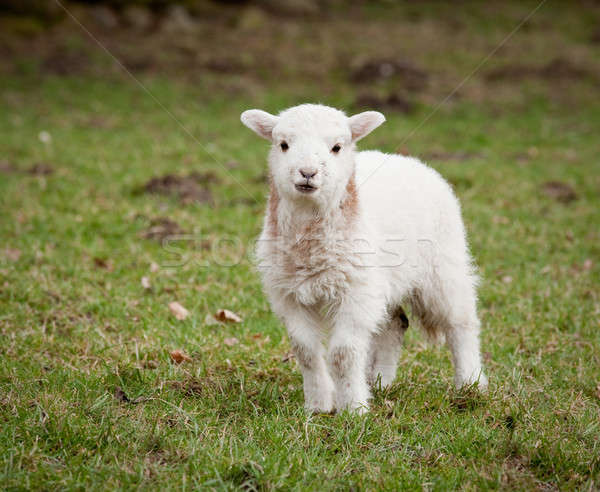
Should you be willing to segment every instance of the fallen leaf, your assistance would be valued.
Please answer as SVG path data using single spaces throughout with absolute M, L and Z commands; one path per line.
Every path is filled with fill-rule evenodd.
M 141 278 L 141 284 L 143 288 L 147 290 L 150 289 L 151 289 L 151 285 L 150 281 L 148 277 L 145 276 Z
M 512 276 L 508 275 L 506 275 L 502 277 L 502 282 L 507 283 L 512 283 L 513 279 Z
M 583 264 L 583 270 L 588 271 L 592 269 L 593 265 L 593 264 L 592 260 L 588 258 L 588 259 L 585 260 Z
M 176 236 L 184 233 L 183 229 L 174 221 L 166 217 L 157 217 L 159 218 L 152 219 L 148 228 L 144 231 L 140 231 L 140 236 L 146 239 L 155 239 L 161 241 L 170 236 Z
M 214 316 L 216 320 L 225 322 L 240 323 L 242 320 L 242 318 L 233 312 L 226 309 L 219 309 Z
M 171 360 L 172 359 L 175 363 L 180 364 L 185 361 L 186 362 L 191 362 L 192 360 L 189 356 L 182 351 L 180 350 L 175 350 L 170 353 Z
M 96 267 L 104 269 L 108 271 L 112 271 L 114 270 L 114 266 L 111 260 L 103 258 L 97 257 L 93 257 L 93 261 Z
M 183 320 L 187 318 L 190 312 L 179 303 L 175 301 L 172 302 L 168 304 L 169 308 L 174 316 L 179 320 Z
M 233 337 L 229 338 L 224 339 L 224 343 L 228 346 L 233 346 L 239 343 L 239 341 L 237 338 Z
M 150 270 L 153 274 L 154 273 L 158 272 L 160 268 L 159 265 L 155 262 L 151 262 L 150 266 Z
M 212 315 L 208 314 L 207 314 L 204 321 L 205 325 L 209 326 L 219 324 L 219 320 L 218 322 Z

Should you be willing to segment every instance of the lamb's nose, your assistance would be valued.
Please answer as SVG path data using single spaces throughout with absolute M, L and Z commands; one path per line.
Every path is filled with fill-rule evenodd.
M 318 171 L 316 169 L 312 168 L 308 169 L 300 169 L 299 171 L 302 176 L 308 180 L 312 178 L 316 175 Z

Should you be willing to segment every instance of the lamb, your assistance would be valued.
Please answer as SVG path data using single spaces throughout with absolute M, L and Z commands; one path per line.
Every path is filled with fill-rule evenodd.
M 434 170 L 415 158 L 372 151 L 357 152 L 355 143 L 383 123 L 385 118 L 380 112 L 368 111 L 348 117 L 340 110 L 318 104 L 304 104 L 283 111 L 277 116 L 255 109 L 242 112 L 241 122 L 272 144 L 269 155 L 270 191 L 263 229 L 256 248 L 256 254 L 265 292 L 274 312 L 286 326 L 292 349 L 302 373 L 306 411 L 315 413 L 348 410 L 363 413 L 368 410 L 371 384 L 390 385 L 395 378 L 404 332 L 409 325 L 402 306 L 407 305 L 426 333 L 432 338 L 445 338 L 452 354 L 456 387 L 476 384 L 483 390 L 488 384 L 481 365 L 479 334 L 480 326 L 476 308 L 477 278 L 469 251 L 459 203 L 448 183 Z

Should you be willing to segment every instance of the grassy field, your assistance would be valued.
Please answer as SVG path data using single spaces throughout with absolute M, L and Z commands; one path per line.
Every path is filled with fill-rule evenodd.
M 600 486 L 600 97 L 600 45 L 589 40 L 600 8 L 548 3 L 434 114 L 430 113 L 537 4 L 507 4 L 502 8 L 461 3 L 461 9 L 432 5 L 398 7 L 393 18 L 381 6 L 320 20 L 273 19 L 249 8 L 236 26 L 227 15 L 177 39 L 157 33 L 133 50 L 130 33 L 107 34 L 90 23 L 89 28 L 144 83 L 145 91 L 68 19 L 50 32 L 10 42 L 10 59 L 0 63 L 0 486 L 4 489 L 185 489 L 198 488 L 264 490 L 486 489 L 597 490 Z M 374 100 L 389 120 L 359 146 L 420 155 L 453 184 L 462 202 L 472 250 L 481 274 L 480 305 L 483 351 L 491 386 L 487 395 L 454 392 L 448 349 L 427 344 L 415 325 L 409 329 L 396 384 L 375 394 L 369 415 L 304 415 L 301 380 L 281 324 L 271 313 L 249 255 L 261 224 L 267 189 L 265 179 L 267 145 L 239 124 L 239 112 L 252 106 L 274 111 L 305 101 L 319 101 L 353 111 Z M 385 80 L 358 81 L 351 71 L 370 60 L 395 56 L 417 67 Z M 214 323 L 213 314 L 223 307 L 242 316 L 242 323 Z M 161 53 L 136 71 L 129 54 L 157 52 Z M 175 300 L 189 310 L 188 318 L 179 321 L 168 307 Z M 193 63 L 178 59 L 188 46 L 197 47 Z M 50 64 L 54 53 L 82 63 Z M 178 365 L 170 354 L 178 349 L 189 357 Z M 410 103 L 408 109 L 389 99 L 390 93 Z M 209 65 L 225 52 L 226 66 Z M 369 36 L 347 36 L 363 29 Z

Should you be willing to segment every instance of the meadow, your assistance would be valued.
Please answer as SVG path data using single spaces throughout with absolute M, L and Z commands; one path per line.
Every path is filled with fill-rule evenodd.
M 592 32 L 600 19 L 598 4 L 548 2 L 507 40 L 506 36 L 537 6 L 536 2 L 449 5 L 426 1 L 418 4 L 375 3 L 314 18 L 279 17 L 253 7 L 216 13 L 180 36 L 165 28 L 144 36 L 126 29 L 108 32 L 81 8 L 72 11 L 113 58 L 68 16 L 58 25 L 29 36 L 17 25 L 7 41 L 0 71 L 0 487 L 6 490 L 39 489 L 397 490 L 408 489 L 598 490 L 600 481 L 600 44 Z M 268 146 L 239 123 L 239 113 L 253 106 L 274 112 L 302 102 L 321 102 L 353 112 L 374 107 L 387 115 L 387 122 L 358 146 L 419 156 L 449 180 L 460 197 L 472 251 L 481 276 L 482 347 L 491 388 L 487 394 L 454 390 L 448 349 L 427 343 L 412 319 L 394 386 L 375 390 L 370 414 L 305 415 L 301 379 L 282 325 L 271 312 L 252 261 L 252 245 L 260 230 L 268 186 L 265 159 Z M 216 319 L 221 308 L 241 316 L 239 323 Z M 175 301 L 188 311 L 180 320 L 168 306 Z

